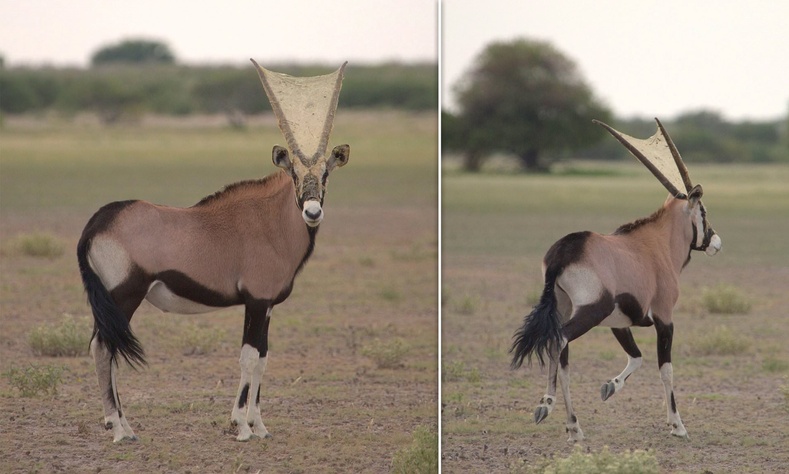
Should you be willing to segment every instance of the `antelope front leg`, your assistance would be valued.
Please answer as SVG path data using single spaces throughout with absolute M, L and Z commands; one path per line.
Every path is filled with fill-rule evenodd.
M 636 344 L 629 328 L 612 328 L 612 331 L 619 343 L 628 355 L 628 361 L 626 367 L 619 375 L 603 384 L 601 388 L 601 399 L 605 401 L 623 388 L 628 377 L 642 365 L 642 355 Z
M 247 441 L 254 435 L 247 421 L 247 416 L 250 397 L 250 390 L 253 380 L 258 370 L 259 358 L 259 351 L 255 348 L 248 344 L 243 344 L 239 361 L 241 370 L 241 378 L 235 404 L 231 413 L 231 422 L 237 426 L 238 430 L 238 435 L 236 439 L 239 441 Z M 258 380 L 259 385 L 259 376 L 257 376 Z
M 673 337 L 673 323 L 666 324 L 660 321 L 656 317 L 655 324 L 657 335 L 657 342 L 658 362 L 661 379 L 664 385 L 667 410 L 667 424 L 672 427 L 671 435 L 687 438 L 688 434 L 682 422 L 677 408 L 673 390 L 673 369 L 671 361 L 671 349 Z
M 262 377 L 265 372 L 267 364 L 267 356 L 263 356 L 259 358 L 257 367 L 250 386 L 249 396 L 250 400 L 248 407 L 246 419 L 247 424 L 252 430 L 253 435 L 263 438 L 270 438 L 271 435 L 263 423 L 260 410 L 260 388 Z M 252 396 L 254 392 L 254 401 Z

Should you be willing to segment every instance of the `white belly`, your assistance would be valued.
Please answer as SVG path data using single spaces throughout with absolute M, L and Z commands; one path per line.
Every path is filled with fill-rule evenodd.
M 175 294 L 162 282 L 157 280 L 152 283 L 145 298 L 154 306 L 165 312 L 169 312 L 185 314 L 194 314 L 215 311 L 222 308 L 208 306 L 183 298 Z

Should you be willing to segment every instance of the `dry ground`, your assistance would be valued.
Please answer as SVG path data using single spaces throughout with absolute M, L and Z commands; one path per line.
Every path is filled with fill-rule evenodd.
M 571 391 L 576 412 L 586 436 L 582 449 L 597 452 L 607 445 L 614 452 L 646 448 L 655 454 L 663 472 L 785 472 L 789 463 L 789 351 L 786 343 L 789 270 L 789 170 L 785 167 L 710 167 L 690 165 L 691 175 L 704 185 L 708 216 L 723 240 L 723 252 L 713 258 L 696 254 L 682 276 L 682 295 L 675 314 L 674 377 L 678 407 L 690 435 L 689 441 L 669 436 L 662 384 L 657 370 L 654 328 L 634 328 L 634 335 L 644 355 L 644 366 L 630 378 L 623 391 L 602 403 L 599 386 L 622 371 L 627 358 L 608 329 L 597 328 L 570 345 Z M 564 405 L 559 391 L 556 410 L 541 424 L 535 426 L 532 413 L 545 390 L 546 372 L 537 366 L 511 371 L 508 351 L 514 333 L 542 290 L 539 261 L 552 243 L 569 232 L 586 229 L 605 232 L 657 210 L 667 195 L 647 171 L 634 163 L 604 166 L 603 176 L 583 175 L 533 177 L 494 175 L 470 176 L 449 171 L 443 178 L 442 325 L 442 473 L 515 472 L 551 457 L 567 457 L 574 447 L 566 442 Z M 749 314 L 711 315 L 701 306 L 701 289 L 723 283 L 733 285 L 747 294 L 753 305 Z M 722 325 L 730 329 L 736 340 L 747 345 L 742 354 L 701 354 L 698 343 Z
M 185 126 L 159 123 L 108 129 L 92 123 L 15 122 L 9 118 L 0 134 L 2 145 L 0 236 L 5 243 L 18 234 L 45 230 L 65 243 L 66 254 L 51 260 L 4 252 L 0 280 L 0 372 L 30 364 L 66 367 L 57 397 L 22 398 L 5 377 L 0 378 L 0 472 L 387 472 L 395 453 L 411 444 L 413 430 L 423 425 L 435 430 L 437 419 L 437 339 L 436 116 L 393 113 L 345 113 L 340 111 L 331 142 L 352 144 L 351 163 L 332 174 L 316 251 L 295 284 L 291 298 L 274 309 L 270 339 L 270 361 L 262 386 L 261 411 L 273 439 L 237 443 L 229 418 L 239 378 L 238 362 L 244 309 L 238 308 L 196 316 L 163 314 L 145 302 L 131 323 L 146 350 L 149 367 L 137 372 L 122 366 L 118 384 L 130 422 L 141 441 L 114 445 L 102 426 L 102 413 L 91 358 L 36 358 L 26 340 L 33 327 L 58 323 L 64 313 L 81 317 L 90 314 L 81 286 L 73 250 L 85 221 L 105 202 L 135 197 L 173 205 L 189 205 L 229 182 L 260 177 L 275 170 L 269 159 L 272 144 L 283 141 L 265 119 L 242 133 L 211 124 Z M 217 348 L 207 355 L 183 355 L 184 335 L 196 328 L 212 333 Z M 379 368 L 366 353 L 399 340 L 405 344 L 405 353 L 395 368 Z

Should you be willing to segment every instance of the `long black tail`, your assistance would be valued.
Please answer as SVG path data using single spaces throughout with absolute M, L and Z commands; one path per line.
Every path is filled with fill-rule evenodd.
M 514 353 L 511 365 L 513 369 L 519 368 L 526 357 L 530 365 L 532 356 L 535 352 L 541 366 L 545 366 L 544 357 L 546 350 L 550 358 L 552 354 L 557 353 L 562 341 L 561 324 L 557 310 L 557 304 L 554 289 L 558 271 L 549 267 L 546 272 L 545 286 L 539 302 L 524 319 L 523 327 L 516 331 L 510 353 Z
M 89 265 L 87 255 L 90 244 L 90 239 L 84 233 L 77 246 L 77 256 L 82 280 L 94 318 L 93 337 L 98 337 L 99 343 L 104 344 L 110 352 L 112 361 L 116 363 L 118 354 L 122 355 L 128 364 L 132 367 L 139 365 L 147 365 L 144 356 L 144 352 L 138 340 L 132 332 L 128 320 L 111 296 L 97 275 Z

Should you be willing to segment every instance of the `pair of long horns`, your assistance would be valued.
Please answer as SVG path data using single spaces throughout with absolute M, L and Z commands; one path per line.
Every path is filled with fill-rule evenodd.
M 655 118 L 659 130 L 652 136 L 646 139 L 638 139 L 617 131 L 605 123 L 595 120 L 593 122 L 602 126 L 634 155 L 641 163 L 645 165 L 673 196 L 677 198 L 687 198 L 687 194 L 693 187 L 688 171 L 673 141 L 668 134 L 659 119 Z

